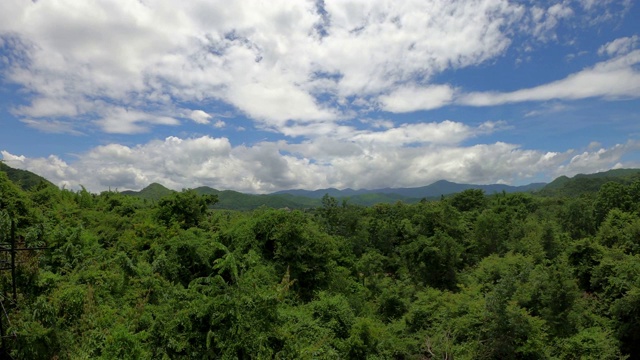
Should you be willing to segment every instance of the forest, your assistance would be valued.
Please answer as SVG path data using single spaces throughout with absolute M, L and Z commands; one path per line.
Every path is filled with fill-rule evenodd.
M 25 189 L 0 171 L 0 242 L 6 247 L 13 233 L 20 248 L 47 248 L 17 253 L 14 278 L 10 271 L 0 271 L 4 357 L 16 359 L 566 359 L 629 359 L 640 358 L 640 180 L 607 183 L 579 194 L 556 192 L 545 194 L 517 193 L 485 194 L 482 190 L 470 189 L 435 200 L 361 206 L 325 195 L 320 206 L 297 210 L 262 207 L 247 212 L 217 208 L 217 195 L 202 195 L 187 189 L 153 200 L 107 191 L 98 194 L 60 189 L 43 180 Z M 0 264 L 8 264 L 7 252 L 1 252 Z

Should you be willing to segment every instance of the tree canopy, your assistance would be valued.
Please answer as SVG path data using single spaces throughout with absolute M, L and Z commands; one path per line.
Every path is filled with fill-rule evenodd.
M 22 189 L 0 171 L 0 242 L 9 241 L 9 220 L 16 220 L 16 235 L 25 246 L 48 246 L 48 250 L 18 253 L 16 270 L 17 302 L 10 301 L 11 273 L 0 271 L 0 288 L 8 318 L 3 316 L 5 350 L 15 359 L 493 359 L 620 359 L 640 354 L 640 207 L 638 202 L 640 182 L 606 184 L 592 197 L 541 197 L 523 193 L 486 195 L 480 190 L 467 190 L 442 200 L 360 206 L 325 196 L 318 207 L 299 210 L 261 208 L 251 211 L 215 210 L 216 194 L 200 195 L 192 190 L 168 193 L 156 202 L 117 193 L 61 190 L 45 185 Z

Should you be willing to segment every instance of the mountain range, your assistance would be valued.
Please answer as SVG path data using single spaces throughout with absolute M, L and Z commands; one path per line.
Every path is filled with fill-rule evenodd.
M 219 190 L 204 186 L 192 189 L 200 194 L 213 194 L 218 196 L 219 201 L 213 208 L 240 210 L 249 210 L 264 206 L 274 208 L 302 209 L 320 206 L 322 197 L 326 194 L 350 204 L 368 206 L 378 203 L 394 203 L 400 201 L 412 204 L 426 198 L 431 200 L 461 192 L 468 189 L 482 189 L 488 196 L 497 193 L 529 192 L 544 196 L 579 196 L 586 193 L 595 193 L 605 183 L 611 181 L 627 184 L 640 179 L 640 169 L 615 169 L 593 174 L 580 174 L 571 178 L 564 176 L 559 177 L 550 183 L 534 183 L 522 186 L 513 186 L 501 184 L 480 185 L 474 184 L 463 184 L 441 180 L 426 186 L 413 188 L 341 189 L 332 188 L 313 190 L 296 189 L 279 191 L 271 194 L 247 194 L 230 190 Z M 0 171 L 5 172 L 10 180 L 27 189 L 44 183 L 53 186 L 48 180 L 29 171 L 11 168 L 0 161 Z M 121 191 L 122 194 L 155 201 L 175 191 L 157 183 L 153 183 L 139 191 Z
M 333 188 L 314 190 L 312 191 L 299 189 L 279 191 L 273 194 L 287 194 L 312 198 L 321 198 L 326 194 L 335 197 L 352 197 L 367 194 L 381 194 L 394 195 L 406 198 L 418 199 L 427 198 L 435 198 L 461 192 L 468 189 L 480 189 L 489 194 L 505 192 L 509 193 L 516 192 L 529 192 L 539 190 L 546 186 L 546 183 L 534 183 L 522 186 L 513 186 L 501 184 L 482 185 L 468 184 L 461 184 L 444 180 L 440 180 L 429 185 L 421 187 L 409 188 L 395 188 L 365 189 L 357 190 L 349 189 L 340 190 Z

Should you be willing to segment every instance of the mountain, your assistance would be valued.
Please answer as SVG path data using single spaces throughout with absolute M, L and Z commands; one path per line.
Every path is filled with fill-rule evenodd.
M 156 201 L 165 196 L 169 195 L 175 191 L 167 188 L 160 184 L 156 183 L 152 183 L 143 189 L 137 192 L 135 191 L 122 191 L 121 194 L 128 195 L 136 196 L 143 199 L 151 200 Z
M 246 194 L 230 190 L 226 190 L 222 191 L 210 188 L 205 186 L 192 189 L 199 194 L 212 194 L 218 196 L 219 202 L 214 205 L 213 208 L 240 210 L 249 210 L 264 206 L 274 208 L 281 208 L 300 209 L 319 206 L 320 202 L 313 199 L 288 195 L 283 194 L 279 195 L 266 195 Z
M 249 210 L 264 206 L 274 208 L 304 209 L 320 206 L 322 197 L 327 194 L 341 201 L 345 200 L 350 204 L 368 206 L 380 203 L 394 203 L 398 201 L 413 203 L 425 198 L 434 199 L 471 189 L 480 189 L 489 195 L 496 193 L 531 192 L 544 196 L 577 196 L 596 193 L 603 184 L 611 181 L 623 184 L 629 184 L 640 179 L 640 169 L 616 169 L 592 174 L 578 174 L 573 177 L 561 176 L 549 183 L 534 183 L 522 186 L 514 186 L 499 184 L 482 185 L 470 184 L 463 184 L 442 180 L 423 187 L 408 188 L 354 189 L 349 188 L 341 190 L 334 188 L 311 190 L 296 189 L 280 191 L 265 195 L 246 194 L 230 190 L 221 191 L 206 186 L 193 189 L 200 194 L 218 194 L 219 201 L 213 208 L 239 210 Z M 42 184 L 49 186 L 56 186 L 37 174 L 24 170 L 13 168 L 0 161 L 0 171 L 5 172 L 10 180 L 26 190 Z M 139 191 L 121 191 L 122 194 L 155 201 L 174 192 L 158 183 L 153 183 Z
M 392 204 L 401 201 L 407 203 L 415 203 L 419 202 L 422 198 L 411 198 L 396 194 L 392 193 L 385 194 L 383 193 L 366 193 L 350 196 L 336 197 L 339 201 L 346 200 L 349 204 L 365 206 L 370 206 L 381 203 L 388 203 Z
M 41 184 L 45 184 L 49 186 L 55 186 L 54 184 L 42 177 L 36 174 L 29 171 L 18 169 L 13 168 L 0 161 L 0 171 L 5 172 L 10 180 L 19 186 L 24 190 L 28 190 L 35 186 L 37 186 Z
M 203 195 L 208 194 L 217 195 L 219 200 L 212 208 L 236 210 L 249 210 L 264 206 L 274 208 L 281 208 L 300 209 L 320 206 L 320 200 L 303 197 L 298 197 L 286 194 L 276 195 L 260 195 L 246 194 L 230 190 L 226 190 L 222 191 L 205 186 L 193 189 L 196 193 Z M 138 197 L 144 199 L 155 201 L 174 192 L 174 190 L 169 189 L 160 184 L 153 183 L 139 191 L 122 191 L 121 194 Z
M 545 196 L 563 196 L 576 197 L 584 194 L 595 193 L 599 190 L 601 186 L 608 182 L 616 182 L 622 184 L 629 184 L 636 180 L 640 180 L 640 169 L 616 169 L 592 174 L 578 174 L 571 178 L 564 176 L 560 176 L 536 193 Z
M 321 198 L 326 194 L 335 197 L 355 197 L 367 194 L 393 194 L 405 198 L 415 199 L 428 198 L 436 198 L 442 196 L 457 193 L 469 189 L 482 189 L 488 194 L 498 193 L 503 191 L 508 193 L 517 192 L 529 192 L 542 189 L 547 183 L 537 183 L 521 186 L 513 186 L 501 184 L 482 185 L 468 184 L 462 184 L 441 180 L 427 186 L 412 188 L 386 188 L 366 190 L 356 190 L 350 189 L 340 190 L 333 188 L 316 190 L 312 191 L 299 189 L 279 191 L 273 194 L 288 194 L 316 198 Z
M 272 195 L 285 194 L 289 194 L 294 196 L 298 196 L 310 198 L 320 199 L 326 194 L 333 197 L 348 197 L 365 194 L 376 193 L 370 190 L 356 190 L 348 188 L 347 189 L 341 190 L 334 188 L 328 188 L 326 189 L 310 190 L 296 189 L 279 191 L 271 194 Z
M 230 190 L 222 191 L 205 186 L 192 189 L 199 194 L 210 194 L 217 195 L 219 200 L 212 208 L 236 210 L 251 210 L 262 206 L 275 208 L 303 209 L 321 206 L 321 198 L 326 194 L 335 198 L 339 201 L 346 201 L 350 204 L 356 205 L 369 206 L 380 203 L 394 203 L 400 201 L 413 204 L 423 198 L 435 199 L 443 195 L 447 195 L 463 191 L 467 189 L 482 189 L 488 194 L 504 191 L 508 192 L 529 191 L 541 188 L 545 184 L 533 184 L 517 187 L 497 184 L 493 185 L 483 185 L 459 184 L 447 181 L 439 181 L 428 186 L 417 188 L 389 188 L 369 190 L 361 190 L 347 189 L 341 190 L 333 188 L 316 190 L 312 191 L 299 189 L 259 195 L 253 194 L 246 194 Z M 140 191 L 123 191 L 122 194 L 134 196 L 150 200 L 157 200 L 164 196 L 171 194 L 174 191 L 154 182 Z

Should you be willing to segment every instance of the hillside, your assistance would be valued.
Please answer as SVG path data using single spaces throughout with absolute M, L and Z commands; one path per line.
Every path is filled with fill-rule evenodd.
M 156 183 L 130 196 L 115 192 L 89 193 L 55 188 L 22 190 L 0 171 L 0 238 L 20 240 L 22 247 L 46 247 L 46 251 L 20 252 L 15 271 L 4 271 L 0 291 L 5 320 L 0 326 L 6 336 L 0 348 L 0 359 L 293 359 L 588 359 L 616 360 L 631 358 L 640 353 L 640 325 L 636 319 L 640 292 L 637 231 L 640 226 L 640 202 L 622 200 L 619 194 L 627 194 L 629 199 L 640 199 L 640 181 L 619 187 L 619 192 L 604 191 L 589 199 L 545 198 L 526 193 L 487 195 L 474 189 L 428 202 L 346 206 L 331 200 L 313 211 L 262 208 L 252 211 L 206 211 L 207 198 L 194 193 L 217 195 L 238 207 L 253 206 L 260 201 L 295 200 L 293 195 L 249 195 L 205 187 L 176 193 Z M 353 197 L 378 202 L 383 194 L 358 194 Z M 145 201 L 165 192 L 169 201 Z
M 355 194 L 351 196 L 340 196 L 341 192 L 337 189 L 336 192 L 326 192 L 319 196 L 310 196 L 296 195 L 285 193 L 263 194 L 247 194 L 230 190 L 219 190 L 204 186 L 192 189 L 197 193 L 202 195 L 207 194 L 217 195 L 219 201 L 212 207 L 217 209 L 240 210 L 250 210 L 262 207 L 274 208 L 305 209 L 321 206 L 321 197 L 328 193 L 331 196 L 337 195 L 336 198 L 339 202 L 346 201 L 350 204 L 364 206 L 368 206 L 380 203 L 394 203 L 400 201 L 407 203 L 415 203 L 419 201 L 419 198 L 409 198 L 397 194 L 369 193 Z M 174 191 L 156 183 L 154 183 L 139 191 L 123 191 L 121 194 L 140 198 L 148 200 L 156 201 L 163 197 L 172 193 Z
M 139 191 L 122 191 L 121 193 L 125 195 L 129 195 L 138 197 L 144 199 L 156 201 L 165 196 L 169 195 L 175 191 L 167 188 L 160 184 L 156 183 L 153 183 Z
M 579 174 L 571 178 L 564 176 L 559 177 L 537 192 L 541 196 L 561 196 L 576 197 L 585 194 L 593 194 L 597 192 L 601 186 L 608 182 L 614 182 L 627 185 L 640 178 L 640 169 L 616 169 L 592 174 Z
M 226 190 L 222 191 L 210 188 L 205 186 L 192 189 L 199 194 L 212 194 L 218 196 L 219 201 L 212 208 L 236 210 L 249 210 L 261 207 L 300 209 L 318 206 L 320 203 L 311 199 L 299 197 L 280 195 L 264 195 L 246 194 L 230 190 Z
M 330 196 L 343 198 L 344 197 L 356 198 L 358 196 L 369 194 L 393 194 L 394 197 L 413 199 L 430 198 L 438 198 L 443 195 L 448 195 L 461 192 L 470 189 L 480 189 L 489 194 L 505 192 L 507 193 L 522 192 L 528 192 L 542 189 L 547 183 L 534 183 L 522 186 L 513 186 L 501 184 L 480 185 L 474 184 L 462 184 L 444 180 L 440 180 L 429 185 L 421 187 L 411 188 L 391 188 L 369 189 L 362 189 L 358 190 L 350 189 L 339 190 L 334 188 L 322 189 L 312 191 L 299 189 L 279 191 L 273 194 L 283 194 L 283 193 L 314 198 L 322 198 L 325 194 L 329 194 Z
M 0 171 L 5 172 L 10 180 L 14 183 L 18 185 L 24 190 L 28 190 L 32 188 L 41 184 L 45 184 L 49 186 L 56 186 L 46 179 L 36 174 L 29 171 L 13 168 L 0 161 Z
M 271 194 L 247 194 L 231 190 L 218 190 L 205 186 L 194 189 L 198 194 L 218 194 L 219 201 L 213 208 L 235 210 L 251 210 L 261 207 L 299 209 L 305 209 L 320 206 L 322 197 L 326 194 L 335 198 L 340 202 L 345 201 L 352 205 L 369 206 L 380 203 L 392 204 L 399 201 L 410 204 L 415 203 L 424 198 L 433 200 L 470 189 L 481 189 L 488 195 L 499 193 L 531 192 L 543 196 L 560 196 L 575 197 L 585 194 L 595 194 L 603 184 L 611 181 L 627 185 L 640 178 L 640 169 L 616 169 L 592 174 L 579 174 L 573 177 L 561 176 L 549 183 L 534 183 L 522 186 L 513 186 L 501 184 L 480 185 L 474 184 L 464 184 L 441 180 L 426 186 L 413 188 L 349 189 L 341 189 L 332 188 L 313 190 L 296 189 L 279 191 Z M 16 169 L 0 162 L 0 171 L 5 172 L 10 180 L 25 190 L 41 184 L 56 186 L 41 176 L 28 171 Z M 158 183 L 153 183 L 139 191 L 122 191 L 121 194 L 154 201 L 175 192 Z

